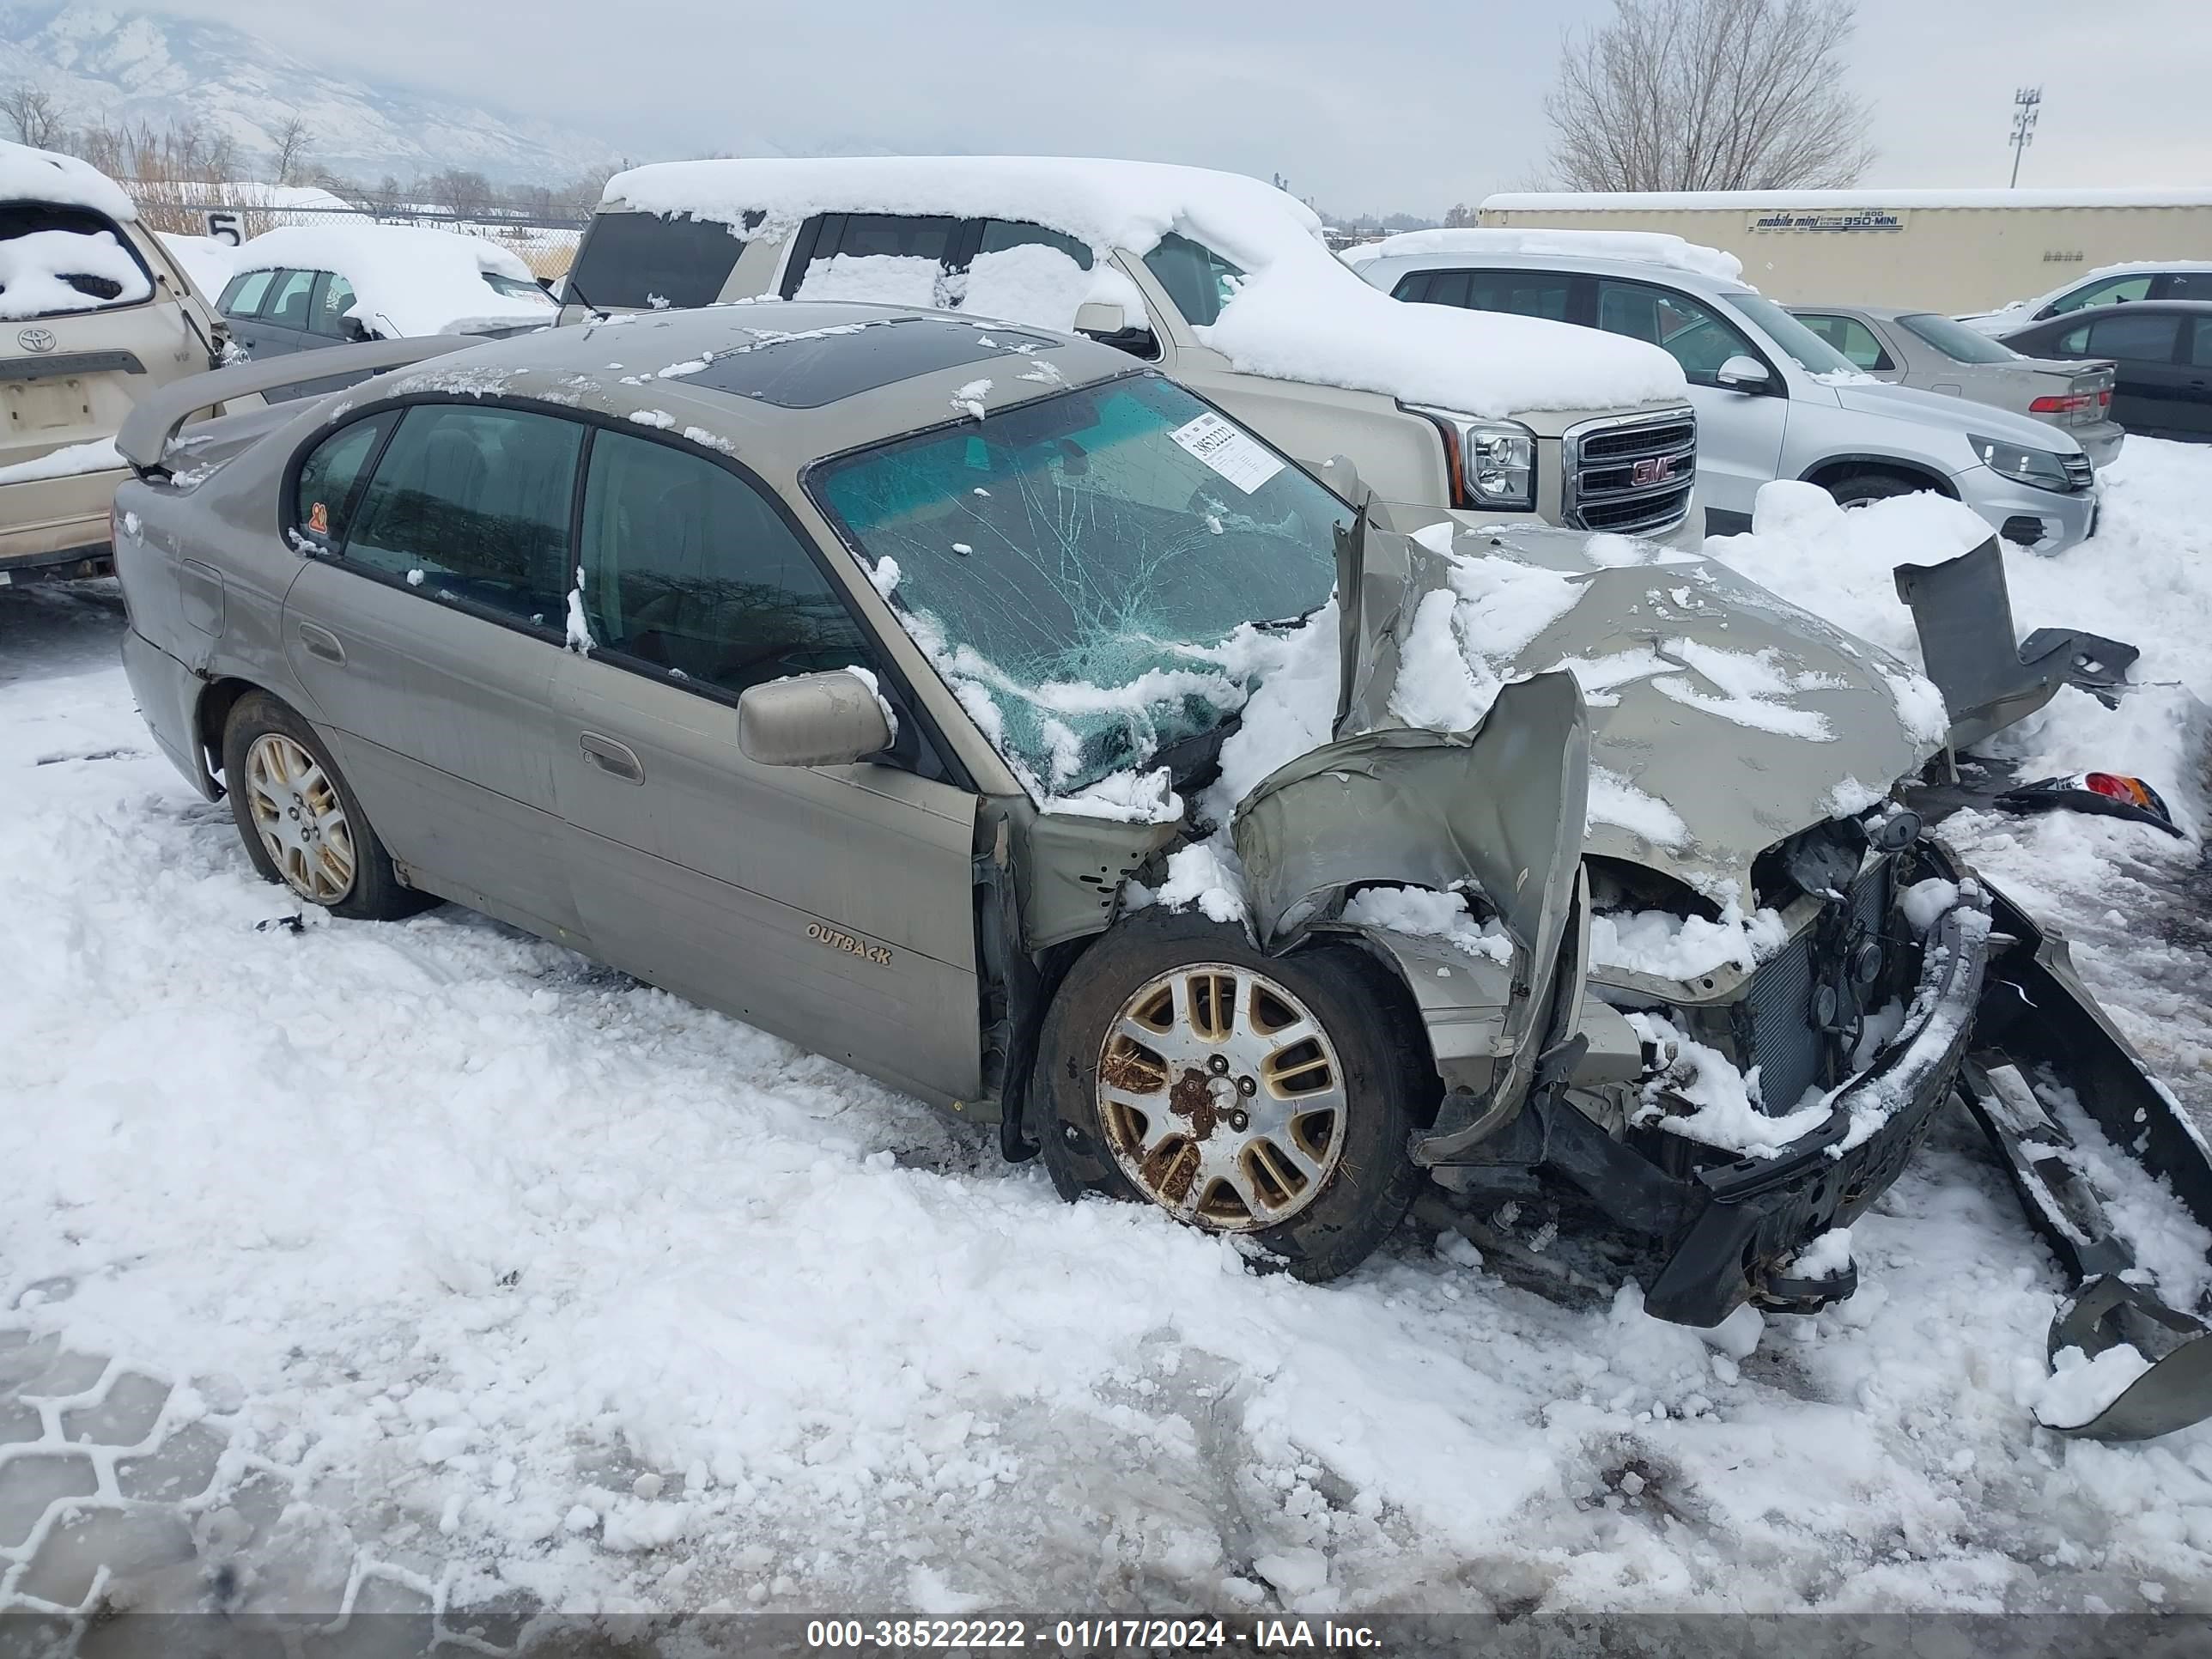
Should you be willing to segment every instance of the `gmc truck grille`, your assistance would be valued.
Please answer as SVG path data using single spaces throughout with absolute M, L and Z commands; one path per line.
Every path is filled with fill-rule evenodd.
M 1695 417 L 1687 411 L 1649 416 L 1612 418 L 1571 428 L 1562 440 L 1563 519 L 1569 528 L 1636 535 L 1662 533 L 1680 524 L 1686 515 L 1694 485 L 1697 448 Z
M 1834 987 L 1840 1000 L 1851 994 L 1838 971 L 1844 957 L 1858 943 L 1870 939 L 1887 949 L 1884 929 L 1889 907 L 1891 861 L 1886 859 L 1856 879 L 1840 918 L 1827 915 L 1758 969 L 1739 1007 L 1745 1036 L 1745 1065 L 1759 1067 L 1760 1102 L 1767 1114 L 1779 1115 L 1793 1110 L 1808 1089 L 1841 1083 L 1848 1056 L 1821 1027 L 1815 1009 L 1815 996 L 1823 983 Z M 1839 1011 L 1847 1020 L 1851 1009 L 1846 1002 Z

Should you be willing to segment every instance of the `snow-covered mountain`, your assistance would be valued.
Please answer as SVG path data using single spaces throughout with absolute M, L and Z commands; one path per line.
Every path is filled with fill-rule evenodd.
M 388 173 L 403 179 L 448 167 L 475 169 L 495 179 L 547 181 L 570 176 L 609 159 L 610 147 L 543 121 L 470 106 L 454 98 L 353 80 L 314 66 L 247 32 L 221 23 L 100 4 L 94 0 L 64 0 L 62 3 L 0 4 L 0 88 L 29 82 L 47 89 L 76 120 L 98 113 L 160 123 L 195 116 L 257 155 L 272 149 L 272 133 L 296 112 L 310 128 L 309 157 L 319 164 L 373 181 Z

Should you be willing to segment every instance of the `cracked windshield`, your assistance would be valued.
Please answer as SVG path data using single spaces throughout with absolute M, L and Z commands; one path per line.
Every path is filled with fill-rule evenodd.
M 1235 636 L 1244 625 L 1297 620 L 1327 602 L 1334 586 L 1334 530 L 1352 521 L 1349 507 L 1188 392 L 1153 375 L 1135 375 L 889 445 L 823 467 L 811 484 L 925 647 L 1026 782 L 1043 794 L 1067 795 L 1147 761 L 1165 746 L 1211 730 L 1241 705 L 1249 688 Z

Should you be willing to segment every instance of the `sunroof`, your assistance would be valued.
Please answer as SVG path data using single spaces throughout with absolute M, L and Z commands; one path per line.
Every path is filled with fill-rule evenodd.
M 684 383 L 793 409 L 815 408 L 916 376 L 989 361 L 1011 350 L 1054 349 L 1064 342 L 1017 328 L 924 316 L 868 319 L 787 332 L 763 327 L 746 343 L 716 351 L 702 368 L 680 377 Z

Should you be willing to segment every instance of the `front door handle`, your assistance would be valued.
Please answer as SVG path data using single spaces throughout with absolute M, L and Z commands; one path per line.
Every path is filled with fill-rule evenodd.
M 346 660 L 343 643 L 335 634 L 313 623 L 302 621 L 296 623 L 295 632 L 302 645 L 311 654 L 335 664 L 342 664 Z
M 586 731 L 580 734 L 580 749 L 593 764 L 611 775 L 633 784 L 643 784 L 644 769 L 635 753 L 624 744 L 597 733 Z

